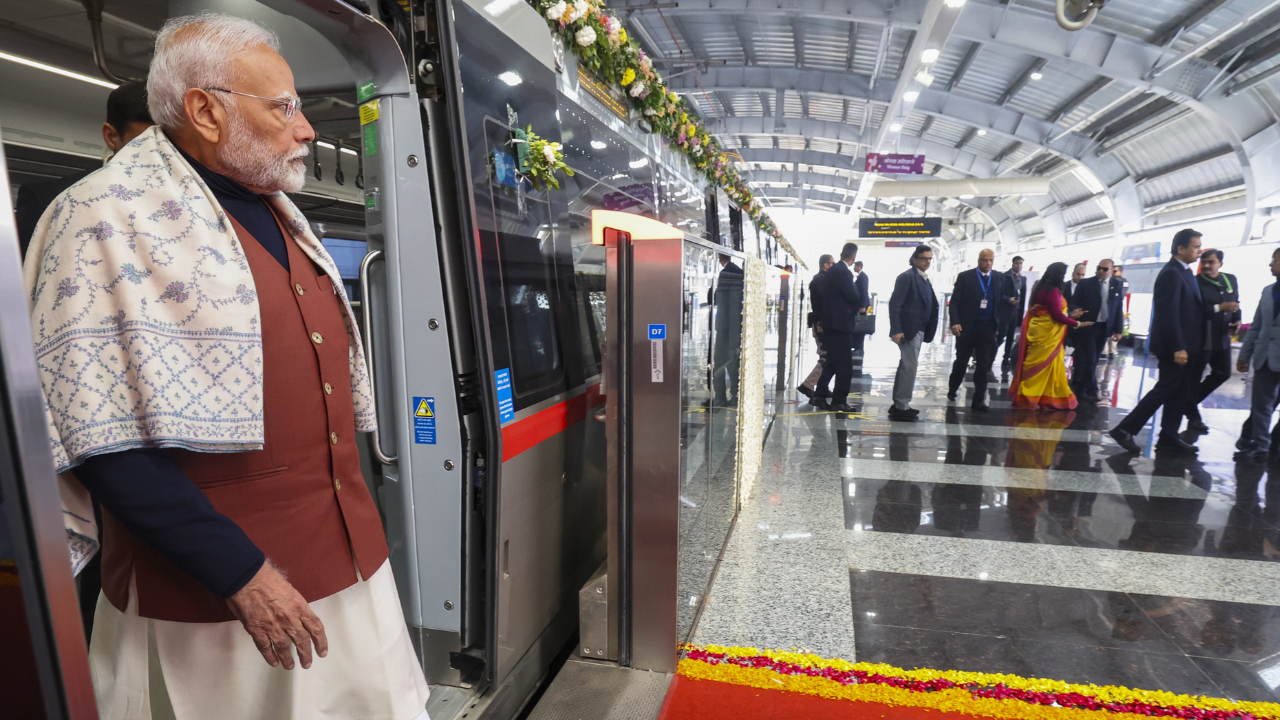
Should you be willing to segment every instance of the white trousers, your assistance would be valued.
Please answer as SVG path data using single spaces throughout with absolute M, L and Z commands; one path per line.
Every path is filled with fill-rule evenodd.
M 329 645 L 327 658 L 315 657 L 312 668 L 290 670 L 268 666 L 239 622 L 179 623 L 139 617 L 136 591 L 132 587 L 126 611 L 122 613 L 100 594 L 90 649 L 90 661 L 101 720 L 427 720 L 425 705 L 430 693 L 408 634 L 390 565 L 385 562 L 372 577 L 309 605 L 324 624 Z

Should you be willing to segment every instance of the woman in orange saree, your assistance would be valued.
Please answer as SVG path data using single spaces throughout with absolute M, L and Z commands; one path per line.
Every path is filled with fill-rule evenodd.
M 1024 319 L 1017 368 L 1010 389 L 1014 407 L 1028 409 L 1072 410 L 1077 406 L 1077 400 L 1070 388 L 1064 362 L 1064 343 L 1068 327 L 1081 327 L 1093 324 L 1089 322 L 1079 322 L 1066 314 L 1067 304 L 1060 291 L 1065 277 L 1066 263 L 1050 264 L 1031 292 L 1032 304 Z

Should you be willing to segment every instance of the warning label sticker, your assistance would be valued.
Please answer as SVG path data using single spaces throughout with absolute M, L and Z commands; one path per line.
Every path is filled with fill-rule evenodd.
M 419 444 L 436 444 L 436 418 L 433 397 L 413 397 L 413 407 L 414 443 Z

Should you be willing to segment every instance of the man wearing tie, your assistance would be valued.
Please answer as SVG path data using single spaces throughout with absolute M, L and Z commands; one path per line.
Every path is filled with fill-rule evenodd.
M 1160 270 L 1155 283 L 1150 343 L 1151 353 L 1157 356 L 1159 375 L 1157 383 L 1109 434 L 1128 452 L 1138 453 L 1142 451 L 1133 438 L 1162 405 L 1164 410 L 1157 448 L 1190 454 L 1198 452 L 1198 447 L 1180 440 L 1178 432 L 1185 410 L 1193 400 L 1198 378 L 1192 377 L 1196 364 L 1196 356 L 1203 348 L 1206 319 L 1199 285 L 1190 267 L 1201 254 L 1201 233 L 1191 229 L 1182 229 L 1175 234 L 1172 245 L 1173 258 Z
M 1072 384 L 1076 393 L 1083 402 L 1097 403 L 1099 399 L 1096 372 L 1098 359 L 1108 339 L 1113 337 L 1118 339 L 1123 327 L 1123 294 L 1120 286 L 1112 282 L 1110 277 L 1114 262 L 1110 259 L 1102 259 L 1097 266 L 1095 277 L 1080 281 L 1073 297 L 1076 307 L 1084 311 L 1078 320 L 1094 322 L 1091 326 L 1075 329 Z
M 1025 311 L 1027 285 L 1025 276 L 1021 275 L 1024 259 L 1020 256 L 1015 256 L 1012 261 L 1011 268 L 1006 274 L 1015 295 L 1015 301 L 1012 311 L 1007 319 L 1004 332 L 1005 340 L 1002 363 L 1002 373 L 1007 374 L 1011 369 L 1013 362 L 1017 360 L 1018 352 L 1018 346 L 1017 337 L 1020 333 L 1021 324 Z
M 820 320 L 824 333 L 824 346 L 827 351 L 827 361 L 819 387 L 825 387 L 825 381 L 829 376 L 834 375 L 834 384 L 829 404 L 819 399 L 812 400 L 812 405 L 844 413 L 853 409 L 846 403 L 852 380 L 852 342 L 855 318 L 864 303 L 859 295 L 851 269 L 857 254 L 857 244 L 845 243 L 839 259 L 828 271 L 823 283 L 823 312 Z
M 984 249 L 979 254 L 977 268 L 960 273 L 957 277 L 949 307 L 952 333 L 956 336 L 956 356 L 949 380 L 948 401 L 955 401 L 970 359 L 975 358 L 974 380 L 975 392 L 972 404 L 974 410 L 981 412 L 989 409 L 986 399 L 987 383 L 999 341 L 1001 327 L 1016 300 L 1010 283 L 1006 282 L 1002 273 L 993 273 L 994 250 Z

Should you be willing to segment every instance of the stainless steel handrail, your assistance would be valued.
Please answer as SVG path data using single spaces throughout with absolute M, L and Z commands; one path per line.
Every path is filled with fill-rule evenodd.
M 372 307 L 369 283 L 369 269 L 375 261 L 383 259 L 383 251 L 375 250 L 366 254 L 361 262 L 359 270 L 359 282 L 361 293 L 360 308 L 364 326 L 364 334 L 363 338 L 365 358 L 370 382 L 370 389 L 374 396 L 376 405 L 376 389 L 375 362 L 372 337 L 373 333 Z M 383 452 L 381 444 L 381 432 L 375 427 L 372 433 L 374 455 L 379 462 L 385 465 L 395 465 L 398 461 L 398 454 L 388 455 Z

